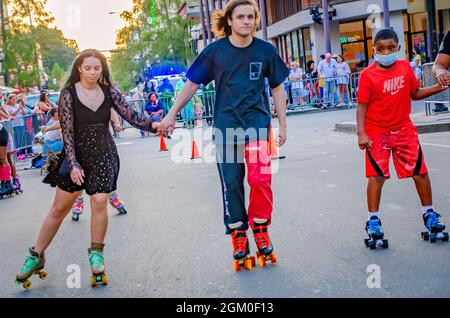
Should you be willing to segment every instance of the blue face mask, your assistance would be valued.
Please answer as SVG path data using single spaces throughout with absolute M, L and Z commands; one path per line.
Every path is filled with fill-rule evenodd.
M 397 52 L 387 55 L 379 55 L 375 54 L 374 57 L 375 62 L 376 62 L 386 67 L 388 67 L 394 64 L 399 58 L 399 52 Z

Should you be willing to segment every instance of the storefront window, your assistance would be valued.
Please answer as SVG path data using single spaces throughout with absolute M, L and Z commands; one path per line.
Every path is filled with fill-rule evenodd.
M 302 65 L 300 59 L 299 44 L 296 31 L 295 31 L 291 33 L 292 42 L 293 50 L 292 54 L 294 62 L 295 60 L 299 66 L 302 67 Z
M 303 46 L 305 50 L 305 52 L 303 53 L 305 64 L 305 66 L 307 62 L 311 60 L 313 60 L 312 53 L 312 46 L 310 33 L 310 29 L 308 28 L 304 28 L 300 34 L 302 35 Z
M 287 55 L 287 61 L 289 62 L 293 60 L 292 52 L 291 39 L 290 34 L 288 34 L 284 37 L 286 37 L 286 41 Z
M 359 20 L 361 21 L 357 21 L 345 23 L 341 23 L 339 27 L 340 29 L 340 44 L 351 43 L 365 40 L 363 21 Z
M 416 13 L 410 15 L 410 21 L 411 29 L 411 33 L 419 32 L 423 32 L 427 31 L 427 17 L 426 13 Z
M 359 21 L 354 21 L 340 24 L 340 41 L 344 58 L 349 65 L 352 70 L 360 69 L 367 66 L 366 45 L 366 40 L 367 38 L 365 33 L 369 33 L 367 35 L 371 36 L 371 32 L 365 31 L 365 29 L 370 29 L 364 27 L 365 20 L 357 20 Z
M 427 48 L 427 18 L 426 13 L 416 13 L 412 14 L 404 13 L 403 16 L 403 22 L 405 33 L 405 55 L 407 60 L 411 60 L 414 56 L 413 50 L 416 50 L 422 57 L 423 61 L 427 60 L 428 55 Z
M 356 42 L 354 43 L 348 43 L 342 46 L 343 50 L 344 59 L 349 65 L 352 71 L 360 70 L 363 68 L 367 65 L 365 51 L 365 43 L 363 42 Z

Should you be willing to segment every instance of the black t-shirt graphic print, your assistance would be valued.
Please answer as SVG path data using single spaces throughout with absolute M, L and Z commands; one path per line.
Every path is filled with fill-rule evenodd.
M 215 80 L 216 92 L 216 100 L 214 112 L 215 144 L 240 144 L 257 140 L 267 139 L 267 135 L 258 135 L 260 129 L 269 129 L 271 118 L 267 95 L 264 90 L 266 77 L 271 88 L 275 88 L 284 82 L 290 73 L 273 45 L 255 37 L 249 46 L 242 48 L 235 47 L 228 38 L 223 38 L 207 46 L 196 59 L 187 72 L 187 77 L 194 83 L 207 85 L 210 81 Z M 256 136 L 237 133 L 235 129 L 242 131 L 256 131 Z

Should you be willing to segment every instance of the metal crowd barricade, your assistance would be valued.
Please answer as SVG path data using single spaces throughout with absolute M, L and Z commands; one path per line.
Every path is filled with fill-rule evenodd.
M 13 141 L 13 149 L 16 150 L 26 149 L 27 148 L 32 147 L 35 136 L 40 130 L 41 126 L 45 124 L 45 119 L 44 114 L 37 114 L 31 115 L 21 116 L 11 120 L 1 122 L 11 136 Z
M 205 125 L 212 125 L 214 113 L 215 97 L 215 90 L 205 91 L 199 90 L 191 100 L 176 117 L 176 121 L 183 124 L 183 127 L 192 127 L 194 123 Z M 159 100 L 164 106 L 163 117 L 167 114 L 172 107 L 176 98 L 175 95 L 163 94 L 159 94 Z M 143 114 L 147 100 L 143 99 L 132 101 L 127 103 L 136 111 Z M 131 128 L 132 126 L 122 119 L 121 118 L 123 128 Z
M 284 87 L 288 113 L 295 112 L 312 111 L 322 109 L 324 105 L 324 91 L 323 87 L 325 82 L 331 82 L 331 89 L 335 92 L 329 101 L 328 99 L 329 104 L 339 107 L 350 108 L 354 106 L 356 102 L 356 95 L 359 73 L 354 73 L 347 76 L 342 76 L 329 78 L 309 78 L 299 81 L 286 81 Z M 343 99 L 340 101 L 339 84 L 344 85 Z
M 450 93 L 448 89 L 447 90 L 429 97 L 425 99 L 425 109 L 426 117 L 434 113 L 432 112 L 437 112 L 436 109 L 432 109 L 432 105 L 440 104 L 447 105 L 447 107 L 450 107 Z M 432 68 L 435 63 L 427 63 L 422 66 L 422 86 L 425 87 L 431 86 L 436 84 L 437 82 L 432 73 Z

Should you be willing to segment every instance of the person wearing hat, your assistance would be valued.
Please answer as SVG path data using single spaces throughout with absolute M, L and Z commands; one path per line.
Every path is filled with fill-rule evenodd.
M 302 96 L 304 86 L 302 81 L 303 71 L 302 69 L 298 67 L 298 65 L 295 61 L 291 61 L 290 65 L 291 69 L 288 80 L 292 82 L 291 87 L 293 102 L 296 105 L 300 105 L 304 104 L 304 100 L 303 95 Z

